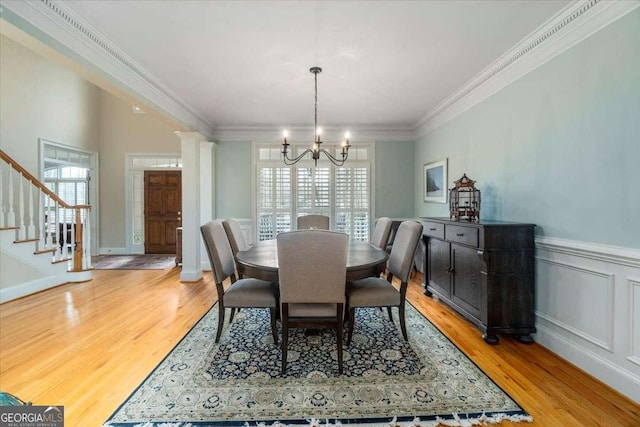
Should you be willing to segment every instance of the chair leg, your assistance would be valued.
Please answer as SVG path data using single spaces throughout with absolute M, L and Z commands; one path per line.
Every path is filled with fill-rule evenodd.
M 393 318 L 391 308 L 389 305 L 387 308 L 389 318 L 392 323 L 393 323 Z
M 355 307 L 349 307 L 349 320 L 348 329 L 347 346 L 350 346 L 353 332 L 355 313 Z
M 274 345 L 276 345 L 277 347 L 278 341 L 276 329 L 276 315 L 277 315 L 275 307 L 271 307 L 270 310 L 270 321 L 272 334 L 274 341 Z
M 408 340 L 405 322 L 405 308 L 404 304 L 402 304 L 398 307 L 399 313 L 401 330 L 405 341 L 407 341 Z
M 281 318 L 282 328 L 282 349 L 281 354 L 282 352 L 281 367 L 281 374 L 285 376 L 286 370 L 287 358 L 288 336 L 288 304 L 284 303 L 286 304 L 282 304 Z
M 234 316 L 235 314 L 236 308 L 234 307 L 232 307 L 231 310 L 229 323 L 230 325 L 233 321 Z M 239 309 L 238 310 L 239 312 Z
M 222 303 L 220 301 L 218 302 L 219 308 L 218 326 L 216 336 L 215 343 L 219 343 L 223 327 L 225 314 L 225 309 Z
M 343 304 L 339 303 L 337 307 L 337 347 L 338 369 L 339 375 L 343 375 L 343 317 L 344 309 Z

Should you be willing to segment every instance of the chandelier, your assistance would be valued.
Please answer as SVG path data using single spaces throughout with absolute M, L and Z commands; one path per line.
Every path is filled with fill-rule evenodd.
M 284 161 L 286 165 L 293 165 L 303 158 L 306 154 L 311 153 L 312 158 L 316 166 L 321 153 L 324 153 L 329 160 L 336 166 L 342 166 L 347 159 L 350 146 L 349 140 L 350 136 L 349 132 L 345 133 L 344 140 L 341 147 L 341 154 L 340 158 L 335 157 L 330 153 L 321 147 L 322 141 L 321 137 L 323 133 L 317 124 L 317 75 L 323 70 L 319 67 L 312 67 L 309 71 L 314 74 L 315 86 L 315 104 L 314 127 L 314 142 L 312 148 L 307 149 L 298 156 L 294 158 L 290 158 L 288 154 L 289 144 L 287 141 L 288 135 L 288 130 L 283 130 L 283 148 L 282 153 L 284 157 Z

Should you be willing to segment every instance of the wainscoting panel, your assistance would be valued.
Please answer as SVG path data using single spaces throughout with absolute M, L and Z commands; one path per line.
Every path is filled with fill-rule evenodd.
M 536 238 L 536 341 L 635 401 L 640 403 L 640 278 L 640 250 L 607 246 L 540 236 Z
M 537 257 L 536 268 L 536 275 L 538 282 L 537 294 L 536 315 L 540 318 L 568 332 L 613 353 L 613 323 L 614 291 L 615 279 L 614 275 L 570 264 Z
M 631 305 L 629 314 L 630 322 L 629 348 L 630 352 L 628 359 L 633 363 L 640 366 L 640 278 L 631 278 L 628 280 L 629 288 L 629 300 Z

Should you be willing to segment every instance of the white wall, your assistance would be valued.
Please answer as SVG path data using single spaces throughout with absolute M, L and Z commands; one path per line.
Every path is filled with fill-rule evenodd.
M 64 67 L 54 63 L 27 49 L 7 37 L 0 35 L 0 147 L 31 173 L 38 177 L 38 138 L 44 138 L 88 151 L 98 151 L 98 100 L 100 89 L 86 81 Z
M 98 151 L 98 102 L 100 90 L 64 67 L 54 63 L 27 49 L 7 37 L 0 35 L 0 148 L 4 151 L 34 176 L 39 176 L 39 138 L 43 138 L 93 152 Z M 45 273 L 26 264 L 9 255 L 6 250 L 9 246 L 4 246 L 0 253 L 0 290 L 12 293 L 16 286 L 22 283 L 38 283 L 37 290 L 43 289 L 39 279 L 45 279 Z

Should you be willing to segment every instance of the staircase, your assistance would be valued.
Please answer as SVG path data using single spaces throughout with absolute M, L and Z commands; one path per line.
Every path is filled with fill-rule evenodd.
M 4 152 L 0 151 L 0 303 L 14 299 L 68 282 L 82 282 L 92 279 L 90 231 L 91 227 L 89 211 L 91 207 L 87 205 L 69 205 L 34 177 Z

